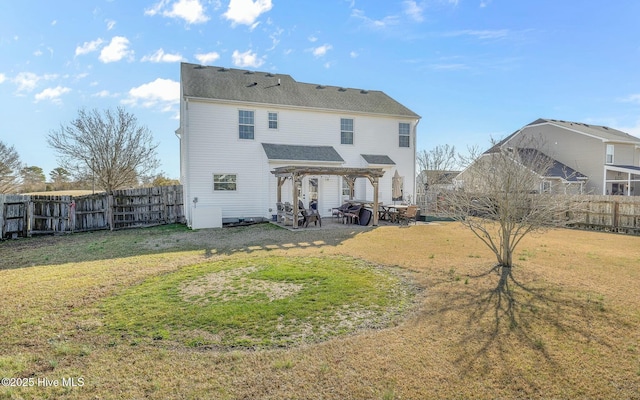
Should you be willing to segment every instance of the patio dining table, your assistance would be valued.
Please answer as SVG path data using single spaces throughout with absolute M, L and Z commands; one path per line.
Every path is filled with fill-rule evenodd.
M 391 222 L 398 222 L 400 219 L 400 215 L 406 212 L 409 206 L 400 204 L 397 205 L 391 204 L 387 205 L 380 205 L 379 218 L 382 220 L 387 220 Z

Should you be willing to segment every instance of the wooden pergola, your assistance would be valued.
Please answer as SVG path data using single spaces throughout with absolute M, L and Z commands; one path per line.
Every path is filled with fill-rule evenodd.
M 374 198 L 373 201 L 373 225 L 377 227 L 378 221 L 378 211 L 379 201 L 378 194 L 379 180 L 384 174 L 383 168 L 360 168 L 338 167 L 322 167 L 300 166 L 282 166 L 274 169 L 271 173 L 277 177 L 277 202 L 282 202 L 282 187 L 288 178 L 292 180 L 293 216 L 293 227 L 295 230 L 298 226 L 298 215 L 299 211 L 298 202 L 298 191 L 302 183 L 302 179 L 306 176 L 335 175 L 343 177 L 349 185 L 350 191 L 349 198 L 353 201 L 355 180 L 358 178 L 368 178 L 373 187 Z

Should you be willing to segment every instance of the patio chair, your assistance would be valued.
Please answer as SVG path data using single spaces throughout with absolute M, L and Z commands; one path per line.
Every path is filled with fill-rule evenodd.
M 282 223 L 285 217 L 285 211 L 284 204 L 280 202 L 278 202 L 276 203 L 277 209 L 277 217 L 276 221 L 280 223 L 281 221 Z
M 349 221 L 349 223 L 356 223 L 356 221 L 359 225 L 359 217 L 360 211 L 362 207 L 361 205 L 351 205 L 343 214 L 343 223 L 346 223 L 346 221 Z
M 347 211 L 349 207 L 349 203 L 347 202 L 344 203 L 344 204 L 338 207 L 334 208 L 332 208 L 332 216 L 336 217 L 337 218 L 341 218 L 343 217 L 343 213 Z
M 407 227 L 412 219 L 413 221 L 415 226 L 419 209 L 418 207 L 414 205 L 410 205 L 406 210 L 407 211 L 399 215 L 399 218 L 400 224 L 405 223 L 406 221 Z
M 312 222 L 317 226 L 319 222 L 320 227 L 322 227 L 321 217 L 318 211 L 317 210 L 309 209 L 310 210 L 303 209 L 302 211 L 304 223 L 304 228 L 308 227 L 309 223 Z
M 283 206 L 284 211 L 282 215 L 282 223 L 286 226 L 288 221 L 291 221 L 291 225 L 293 225 L 293 207 L 289 202 L 285 202 Z

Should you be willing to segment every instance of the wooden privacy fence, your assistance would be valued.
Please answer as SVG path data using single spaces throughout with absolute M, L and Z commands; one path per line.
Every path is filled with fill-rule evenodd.
M 24 237 L 34 235 L 79 232 L 108 229 L 113 230 L 184 222 L 182 185 L 147 188 L 118 190 L 108 194 L 104 193 L 82 196 L 0 195 L 0 205 L 1 239 Z
M 572 210 L 569 226 L 581 229 L 640 235 L 640 196 L 624 196 L 574 195 L 566 197 L 558 195 L 558 200 L 570 202 L 568 209 Z M 424 195 L 415 198 L 422 211 L 421 214 L 435 216 L 447 216 L 446 203 L 443 197 L 443 193 L 429 192 Z M 558 218 L 564 224 L 567 216 L 563 215 Z
M 569 197 L 582 204 L 581 211 L 574 212 L 571 225 L 577 228 L 591 230 L 606 231 L 637 235 L 640 234 L 640 196 L 606 196 L 586 195 Z

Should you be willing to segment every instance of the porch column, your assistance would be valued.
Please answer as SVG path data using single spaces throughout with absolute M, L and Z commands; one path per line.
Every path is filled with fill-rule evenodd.
M 292 174 L 293 200 L 293 229 L 298 229 L 298 215 L 299 211 L 298 202 L 298 191 L 301 186 L 301 177 L 296 173 Z
M 277 177 L 277 202 L 280 203 L 282 202 L 282 192 L 281 194 L 282 187 L 285 181 L 286 181 L 286 177 Z
M 378 226 L 379 208 L 379 193 L 378 195 L 379 180 L 376 176 L 372 178 L 370 177 L 374 192 L 373 201 L 373 226 Z

